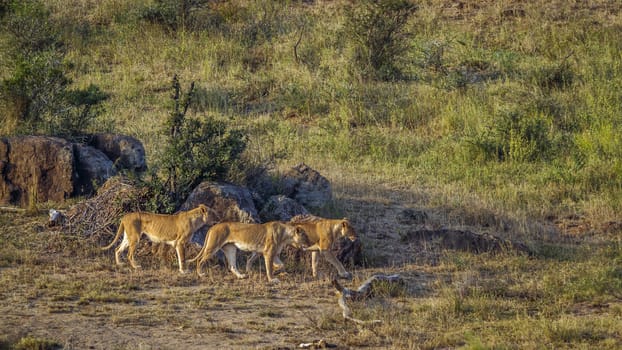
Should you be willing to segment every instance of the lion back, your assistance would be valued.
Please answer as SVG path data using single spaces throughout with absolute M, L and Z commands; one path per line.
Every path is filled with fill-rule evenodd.
M 147 233 L 151 236 L 155 236 L 162 240 L 171 241 L 177 239 L 178 233 L 180 229 L 178 222 L 180 220 L 175 215 L 171 215 L 147 213 L 139 213 L 140 220 L 142 221 L 142 231 Z

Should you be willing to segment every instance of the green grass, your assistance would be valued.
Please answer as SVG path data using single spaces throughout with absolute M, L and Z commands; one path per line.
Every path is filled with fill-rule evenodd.
M 95 84 L 111 96 L 91 131 L 114 131 L 136 136 L 145 144 L 149 163 L 155 164 L 162 140 L 157 131 L 170 112 L 170 81 L 178 73 L 183 88 L 196 81 L 198 98 L 190 113 L 200 118 L 209 114 L 243 129 L 249 137 L 246 157 L 256 163 L 272 161 L 279 170 L 303 161 L 332 179 L 336 199 L 321 214 L 354 217 L 362 227 L 375 220 L 377 210 L 394 204 L 426 209 L 434 225 L 474 228 L 528 243 L 536 253 L 530 258 L 510 253 L 494 256 L 432 251 L 439 259 L 406 269 L 425 271 L 433 276 L 421 296 L 388 293 L 378 302 L 353 307 L 358 316 L 386 321 L 373 331 L 344 324 L 338 314 L 307 315 L 306 322 L 313 329 L 343 334 L 349 346 L 389 346 L 407 348 L 619 348 L 622 343 L 619 320 L 622 313 L 619 229 L 605 232 L 604 224 L 621 222 L 622 201 L 622 62 L 619 29 L 622 24 L 622 5 L 611 1 L 483 1 L 457 9 L 440 0 L 418 1 L 419 8 L 407 26 L 415 34 L 403 60 L 406 79 L 389 82 L 362 79 L 353 63 L 353 48 L 344 27 L 347 1 L 307 3 L 298 2 L 232 1 L 212 4 L 192 14 L 202 27 L 173 30 L 140 18 L 155 1 L 108 0 L 93 2 L 43 0 L 60 27 L 72 67 L 70 74 L 76 88 Z M 94 305 L 133 304 L 140 299 L 129 286 L 159 284 L 140 275 L 107 287 L 90 280 L 65 284 L 37 273 L 31 297 L 51 298 L 50 310 L 70 310 Z M 29 245 L 14 232 L 5 231 L 0 256 L 0 268 L 19 266 L 24 273 L 46 265 L 51 259 L 35 254 L 47 246 L 55 254 L 68 249 L 84 260 L 96 253 L 91 247 L 81 252 L 78 238 L 48 236 L 58 242 Z M 236 328 L 225 322 L 211 321 L 200 329 L 233 334 Z M 0 215 L 0 227 L 23 227 L 28 220 Z M 238 290 L 212 291 L 223 302 L 247 295 Z M 115 316 L 116 325 L 137 323 L 141 315 L 129 313 Z M 260 318 L 282 320 L 281 311 L 255 311 Z M 178 278 L 168 282 L 184 289 L 195 285 L 195 280 Z M 145 324 L 162 325 L 167 318 L 153 313 Z M 369 261 L 382 264 L 387 258 L 368 250 Z M 213 307 L 209 299 L 192 302 L 207 310 Z M 17 271 L 1 280 L 25 280 Z M 99 272 L 107 262 L 99 262 L 87 268 Z M 59 270 L 71 266 L 65 260 L 55 263 Z M 261 289 L 252 292 L 264 297 L 271 292 Z

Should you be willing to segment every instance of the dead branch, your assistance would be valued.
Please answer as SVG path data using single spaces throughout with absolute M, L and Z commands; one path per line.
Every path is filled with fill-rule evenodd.
M 14 207 L 9 207 L 1 206 L 0 208 L 0 212 L 25 212 L 26 210 L 27 209 Z
M 371 297 L 373 294 L 374 284 L 380 281 L 384 281 L 392 283 L 403 283 L 403 280 L 399 274 L 389 275 L 377 274 L 372 276 L 365 281 L 355 290 L 344 287 L 339 283 L 337 279 L 333 279 L 331 283 L 338 290 L 338 303 L 342 310 L 342 314 L 345 320 L 349 320 L 358 324 L 366 325 L 382 323 L 382 320 L 375 320 L 365 321 L 352 317 L 352 312 L 346 302 L 347 299 L 355 301 L 359 301 Z

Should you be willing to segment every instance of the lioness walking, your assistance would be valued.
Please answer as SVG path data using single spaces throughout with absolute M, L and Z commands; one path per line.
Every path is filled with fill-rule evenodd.
M 302 249 L 309 245 L 307 236 L 303 229 L 281 222 L 270 222 L 262 224 L 251 224 L 235 222 L 223 222 L 215 225 L 209 229 L 205 243 L 201 251 L 190 262 L 197 261 L 197 271 L 200 276 L 204 275 L 201 270 L 202 264 L 218 251 L 222 249 L 227 259 L 230 271 L 240 278 L 246 278 L 247 276 L 239 272 L 236 261 L 237 249 L 263 254 L 265 262 L 267 277 L 269 282 L 280 282 L 273 275 L 273 262 L 276 255 L 286 245 L 290 244 Z
M 115 237 L 111 243 L 102 249 L 107 250 L 112 247 L 123 233 L 123 239 L 121 243 L 115 251 L 115 260 L 117 265 L 124 265 L 120 260 L 120 254 L 129 247 L 128 256 L 128 260 L 133 268 L 141 268 L 136 263 L 134 259 L 134 254 L 141 236 L 145 234 L 152 242 L 169 244 L 175 248 L 177 255 L 179 267 L 179 271 L 183 274 L 188 272 L 184 265 L 185 261 L 184 250 L 185 245 L 192 235 L 195 232 L 209 221 L 211 210 L 201 203 L 197 208 L 187 211 L 183 211 L 173 215 L 138 212 L 129 213 L 122 217 L 120 224 Z
M 318 277 L 318 264 L 320 255 L 324 257 L 327 261 L 337 269 L 338 274 L 341 278 L 352 279 L 351 273 L 347 271 L 343 265 L 335 256 L 331 250 L 336 240 L 344 236 L 354 242 L 358 237 L 353 227 L 347 219 L 328 219 L 312 216 L 296 216 L 288 223 L 304 230 L 308 237 L 310 246 L 304 250 L 312 252 L 312 272 L 314 277 Z M 247 260 L 246 268 L 247 273 L 258 256 L 253 253 Z M 279 258 L 280 249 L 274 259 L 276 266 L 282 266 L 283 264 Z

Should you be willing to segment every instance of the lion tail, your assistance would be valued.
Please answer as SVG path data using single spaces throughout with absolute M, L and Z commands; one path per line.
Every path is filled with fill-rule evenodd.
M 113 240 L 108 246 L 101 248 L 103 250 L 107 250 L 111 248 L 118 240 L 120 237 L 122 232 L 124 232 L 124 226 L 123 222 L 121 222 L 117 231 L 116 235 Z
M 187 260 L 187 263 L 193 263 L 196 261 L 203 255 L 204 251 L 206 248 L 207 238 L 204 243 L 204 244 L 201 249 L 196 256 L 189 260 Z

